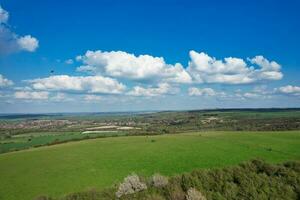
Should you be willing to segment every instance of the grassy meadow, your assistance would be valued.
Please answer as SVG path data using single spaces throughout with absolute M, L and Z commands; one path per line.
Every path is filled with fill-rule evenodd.
M 285 131 L 280 132 L 201 132 L 152 136 L 141 136 L 121 137 L 103 138 L 87 140 L 37 148 L 15 152 L 0 154 L 0 199 L 9 200 L 30 200 L 39 195 L 44 194 L 54 196 L 60 196 L 67 193 L 81 191 L 92 187 L 101 188 L 110 186 L 132 172 L 147 176 L 157 172 L 166 175 L 172 175 L 193 170 L 197 168 L 214 168 L 232 165 L 254 158 L 261 158 L 271 162 L 278 162 L 296 159 L 300 159 L 300 131 Z
M 99 132 L 84 134 L 81 132 L 62 132 L 64 133 L 58 132 L 36 132 L 17 135 L 14 136 L 10 138 L 0 140 L 0 153 L 5 153 L 11 151 L 16 151 L 24 149 L 38 147 L 47 145 L 51 145 L 73 141 L 87 139 L 105 137 L 123 136 L 127 133 L 123 132 L 103 131 L 104 132 L 100 131 Z

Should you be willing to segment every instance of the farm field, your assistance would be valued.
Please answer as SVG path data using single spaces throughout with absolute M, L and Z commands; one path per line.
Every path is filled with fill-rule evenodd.
M 82 114 L 78 113 L 61 115 L 57 114 L 37 116 L 35 115 L 0 115 L 0 153 L 56 144 L 77 140 L 82 140 L 92 138 L 132 135 L 149 135 L 166 134 L 203 131 L 275 131 L 300 130 L 300 109 L 294 109 L 225 109 L 223 110 L 204 110 L 182 111 L 171 111 L 147 113 L 108 113 L 107 115 L 99 113 L 97 114 Z
M 271 162 L 277 162 L 300 159 L 300 131 L 256 132 L 222 132 L 216 131 L 212 132 L 199 132 L 151 136 L 112 137 L 87 140 L 37 148 L 15 152 L 0 154 L 0 199 L 11 200 L 19 199 L 30 200 L 39 195 L 44 194 L 54 196 L 60 196 L 67 193 L 81 191 L 92 187 L 101 188 L 108 187 L 117 182 L 132 172 L 147 176 L 158 172 L 165 175 L 172 175 L 184 172 L 188 172 L 198 168 L 214 168 L 232 165 L 255 158 L 261 158 Z
M 30 148 L 43 146 L 48 145 L 52 145 L 60 143 L 66 143 L 64 142 L 94 138 L 105 137 L 124 136 L 125 134 L 124 132 L 104 131 L 95 131 L 93 132 L 86 133 L 82 132 L 62 132 L 64 133 L 58 132 L 37 132 L 24 134 L 16 135 L 10 138 L 0 140 L 0 153 L 4 153 L 10 151 L 15 151 Z

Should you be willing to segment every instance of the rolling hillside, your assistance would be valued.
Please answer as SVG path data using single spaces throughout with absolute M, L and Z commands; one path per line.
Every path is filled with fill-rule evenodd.
M 290 132 L 220 132 L 190 133 L 169 135 L 120 137 L 94 139 L 26 150 L 17 152 L 13 152 L 0 155 L 0 199 L 11 200 L 19 199 L 30 200 L 38 195 L 43 194 L 58 196 L 68 193 L 82 190 L 93 187 L 101 188 L 110 186 L 132 172 L 148 176 L 158 172 L 168 175 L 191 171 L 197 168 L 213 168 L 231 165 L 254 158 L 262 158 L 272 162 L 277 162 L 300 158 L 300 132 L 295 130 Z

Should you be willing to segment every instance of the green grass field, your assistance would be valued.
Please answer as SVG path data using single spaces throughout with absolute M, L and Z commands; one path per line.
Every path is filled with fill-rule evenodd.
M 70 141 L 75 140 L 80 140 L 90 138 L 108 137 L 119 136 L 123 136 L 127 133 L 123 132 L 115 132 L 111 131 L 113 132 L 102 132 L 96 133 L 83 134 L 80 132 L 62 132 L 64 133 L 58 132 L 37 132 L 24 134 L 16 135 L 10 138 L 0 140 L 0 153 L 3 153 L 11 151 L 26 149 L 36 147 L 38 146 L 51 145 L 56 142 L 57 143 L 61 143 Z
M 56 145 L 3 154 L 0 155 L 0 200 L 30 200 L 38 195 L 43 194 L 58 196 L 68 193 L 84 190 L 91 187 L 101 188 L 110 186 L 132 172 L 147 176 L 157 172 L 168 175 L 191 171 L 196 168 L 213 168 L 236 164 L 254 158 L 262 158 L 271 162 L 276 162 L 300 159 L 300 131 L 292 131 L 288 132 L 222 132 L 190 133 L 171 135 L 118 137 L 87 140 Z

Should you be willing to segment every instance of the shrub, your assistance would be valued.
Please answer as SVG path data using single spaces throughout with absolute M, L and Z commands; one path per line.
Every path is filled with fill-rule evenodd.
M 168 192 L 169 194 L 168 196 L 170 197 L 167 199 L 174 200 L 185 200 L 185 194 L 181 187 L 180 187 L 176 185 L 174 185 L 174 187 L 173 185 L 171 189 L 170 187 Z
M 190 188 L 187 193 L 186 198 L 188 200 L 206 200 L 206 197 L 200 192 L 194 188 Z
M 152 185 L 155 187 L 160 188 L 166 186 L 168 183 L 168 178 L 159 174 L 155 174 L 154 176 L 153 174 L 152 181 Z
M 166 199 L 173 200 L 185 200 L 185 193 L 182 189 L 180 185 L 180 183 L 179 179 L 176 178 L 178 177 L 174 177 L 174 179 L 170 179 L 169 184 L 164 188 L 163 189 L 164 192 L 163 193 L 166 198 Z
M 120 184 L 118 188 L 118 191 L 116 192 L 116 196 L 119 198 L 124 195 L 132 194 L 143 190 L 147 189 L 147 185 L 145 183 L 141 182 L 139 176 L 135 175 L 137 174 L 133 174 L 128 176 L 124 179 L 123 183 Z

